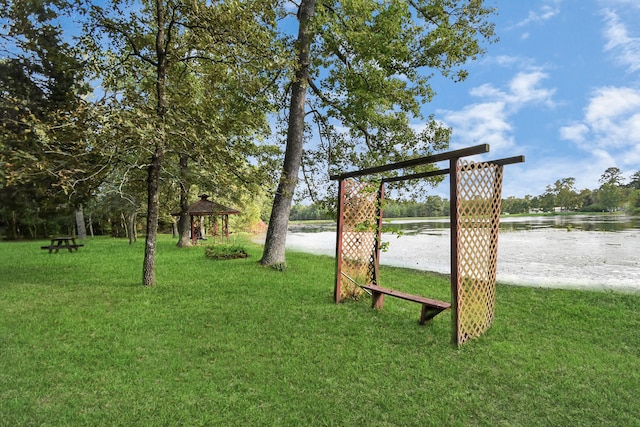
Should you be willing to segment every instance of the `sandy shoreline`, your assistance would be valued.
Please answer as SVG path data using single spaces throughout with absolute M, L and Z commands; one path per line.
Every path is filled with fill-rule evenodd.
M 559 288 L 592 288 L 622 291 L 640 291 L 640 232 L 636 230 L 617 232 L 571 231 L 551 228 L 536 230 L 501 232 L 499 240 L 498 271 L 498 282 L 511 284 Z M 380 255 L 382 264 L 450 274 L 449 230 L 434 230 L 434 233 L 414 235 L 385 235 L 382 240 L 390 242 L 388 251 Z M 304 233 L 300 232 L 289 232 L 287 239 L 287 248 L 293 250 L 335 256 L 335 232 Z

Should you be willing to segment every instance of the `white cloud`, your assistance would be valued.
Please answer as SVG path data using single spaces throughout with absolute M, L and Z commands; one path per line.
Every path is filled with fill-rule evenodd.
M 615 165 L 622 166 L 627 165 L 631 167 L 638 164 L 640 157 L 640 90 L 628 87 L 601 87 L 594 92 L 584 112 L 584 117 L 581 122 L 569 124 L 560 129 L 560 138 L 574 142 L 582 149 L 591 152 L 592 156 L 609 161 L 611 166 Z
M 509 84 L 511 92 L 511 99 L 512 103 L 522 105 L 530 103 L 541 102 L 549 106 L 553 106 L 552 96 L 555 92 L 555 89 L 545 89 L 539 87 L 539 83 L 548 77 L 548 75 L 540 71 L 534 71 L 532 72 L 523 72 L 516 75 Z
M 510 66 L 515 65 L 521 63 L 522 59 L 522 58 L 515 56 L 503 55 L 499 55 L 495 57 L 489 57 L 492 59 L 499 65 L 502 66 Z
M 529 11 L 527 18 L 515 24 L 515 27 L 522 27 L 527 25 L 531 23 L 540 24 L 554 17 L 559 13 L 559 9 L 550 5 L 542 5 L 539 10 L 535 11 Z
M 475 97 L 482 98 L 482 102 L 471 104 L 458 111 L 447 110 L 438 112 L 445 124 L 453 129 L 453 146 L 465 146 L 486 143 L 490 144 L 493 152 L 502 151 L 515 145 L 512 126 L 510 120 L 513 115 L 526 106 L 534 104 L 542 104 L 548 106 L 553 106 L 553 95 L 556 90 L 540 87 L 541 82 L 549 76 L 545 73 L 539 70 L 517 73 L 507 84 L 505 88 L 498 88 L 488 83 L 471 89 L 470 94 Z
M 505 120 L 508 115 L 505 111 L 506 104 L 503 102 L 486 102 L 488 103 L 472 104 L 459 111 L 450 111 L 445 113 L 444 120 L 446 125 L 452 127 L 456 141 L 461 141 L 463 145 L 475 145 L 488 142 L 495 151 L 513 146 L 513 138 L 510 134 L 512 129 L 510 124 Z
M 635 72 L 640 70 L 640 37 L 635 37 L 630 35 L 626 25 L 620 19 L 619 15 L 615 12 L 608 9 L 601 11 L 605 18 L 604 36 L 606 40 L 606 44 L 604 50 L 612 52 L 616 57 L 616 61 L 623 66 L 627 67 L 629 72 Z
M 561 128 L 560 131 L 561 139 L 568 140 L 580 143 L 584 141 L 586 136 L 589 132 L 589 128 L 585 124 L 581 123 L 575 123 Z
M 587 122 L 594 123 L 605 121 L 609 122 L 621 116 L 640 111 L 640 91 L 627 87 L 603 87 L 596 90 L 589 104 L 586 109 L 585 118 Z
M 640 9 L 640 3 L 636 0 L 601 0 L 598 2 L 604 5 L 602 6 L 612 7 L 629 6 L 634 7 Z
M 555 89 L 546 89 L 539 86 L 540 82 L 548 77 L 546 73 L 539 71 L 531 71 L 517 73 L 508 84 L 507 91 L 499 89 L 490 84 L 484 84 L 470 90 L 471 96 L 490 98 L 504 102 L 512 108 L 519 109 L 525 104 L 534 103 L 542 103 L 553 107 L 553 101 L 552 99 Z

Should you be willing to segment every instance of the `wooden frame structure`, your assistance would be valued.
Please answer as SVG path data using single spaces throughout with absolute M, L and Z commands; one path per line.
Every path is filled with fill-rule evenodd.
M 481 335 L 492 325 L 494 317 L 498 232 L 501 204 L 503 165 L 524 162 L 524 155 L 485 162 L 471 162 L 462 158 L 489 152 L 489 144 L 484 144 L 467 148 L 331 176 L 330 179 L 339 181 L 336 253 L 336 273 L 334 295 L 336 303 L 349 296 L 356 296 L 364 290 L 371 291 L 373 308 L 383 308 L 384 294 L 416 302 L 423 305 L 419 321 L 422 325 L 444 310 L 452 308 L 452 339 L 456 346 Z M 431 299 L 421 296 L 408 294 L 380 286 L 379 266 L 385 183 L 448 175 L 450 180 L 451 264 L 451 303 Z M 433 164 L 448 160 L 449 168 L 388 178 L 380 178 L 376 181 L 364 181 L 357 178 L 375 175 L 416 166 Z

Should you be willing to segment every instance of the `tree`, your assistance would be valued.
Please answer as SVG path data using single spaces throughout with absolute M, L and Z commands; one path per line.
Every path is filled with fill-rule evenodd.
M 92 131 L 96 116 L 92 107 L 83 99 L 89 89 L 84 82 L 85 68 L 77 53 L 64 39 L 58 19 L 70 6 L 64 0 L 47 0 L 36 2 L 13 2 L 2 0 L 0 4 L 0 16 L 3 16 L 0 48 L 3 57 L 0 61 L 0 127 L 2 131 L 0 138 L 0 158 L 3 180 L 0 186 L 0 196 L 3 214 L 12 218 L 11 234 L 15 239 L 20 221 L 31 219 L 33 238 L 40 233 L 49 234 L 46 217 L 59 216 L 61 206 L 65 206 L 65 214 L 69 215 L 91 196 L 106 170 L 103 160 L 97 152 L 92 150 Z
M 640 188 L 640 171 L 637 171 L 632 175 L 627 187 L 632 189 L 639 190 Z
M 635 189 L 637 190 L 632 191 L 629 198 L 629 210 L 631 214 L 636 216 L 640 215 L 640 189 Z
M 582 189 L 579 193 L 578 197 L 580 210 L 585 211 L 593 210 L 595 209 L 599 210 L 599 206 L 597 204 L 597 198 L 595 194 L 592 190 L 588 189 Z
M 531 196 L 527 195 L 524 199 L 518 198 L 511 196 L 507 198 L 502 200 L 502 211 L 507 212 L 511 214 L 519 214 L 528 213 L 531 206 Z
M 552 210 L 556 207 L 560 207 L 562 211 L 569 210 L 574 210 L 577 208 L 579 200 L 579 196 L 574 187 L 575 182 L 575 178 L 572 177 L 568 178 L 564 178 L 555 182 L 553 186 L 547 186 L 546 191 L 544 195 L 547 202 L 544 206 L 545 210 Z M 548 206 L 550 202 L 552 206 Z
M 624 178 L 622 176 L 621 170 L 616 167 L 609 167 L 601 176 L 599 180 L 600 184 L 611 184 L 617 186 L 621 186 Z
M 614 211 L 619 207 L 622 201 L 623 197 L 622 189 L 623 179 L 620 169 L 616 167 L 609 167 L 600 177 L 599 182 L 602 184 L 598 191 L 598 200 L 603 208 L 609 211 Z
M 224 128 L 219 120 L 211 120 L 221 115 L 226 118 L 236 113 L 235 131 L 244 119 L 244 129 L 255 130 L 256 120 L 251 115 L 264 103 L 250 103 L 256 99 L 249 94 L 262 94 L 265 88 L 264 81 L 271 77 L 265 71 L 279 66 L 270 43 L 275 14 L 270 1 L 244 1 L 211 3 L 207 1 L 153 0 L 130 1 L 112 0 L 110 7 L 93 6 L 91 32 L 106 36 L 110 50 L 101 53 L 101 39 L 92 48 L 109 59 L 108 73 L 102 75 L 104 87 L 112 92 L 123 110 L 125 121 L 133 134 L 138 133 L 140 151 L 147 154 L 147 227 L 143 268 L 143 284 L 150 287 L 154 282 L 156 239 L 158 226 L 160 181 L 167 154 L 180 153 L 183 180 L 182 209 L 186 206 L 184 196 L 190 184 L 186 182 L 187 154 L 194 157 L 201 153 L 228 152 L 216 158 L 232 160 L 225 165 L 235 174 L 245 172 L 248 152 L 237 150 L 232 133 L 214 140 L 196 138 L 190 129 L 209 129 L 209 134 Z M 188 79 L 201 77 L 200 89 L 219 94 L 214 99 L 226 98 L 234 101 L 217 105 L 208 103 L 200 109 L 190 107 L 198 104 L 190 96 Z M 228 93 L 229 85 L 216 80 L 226 75 L 232 75 L 233 89 Z M 186 110 L 188 119 L 199 116 L 197 123 L 181 121 Z M 239 138 L 240 144 L 249 142 L 247 138 Z M 264 122 L 264 110 L 257 120 Z M 153 110 L 146 107 L 151 102 L 154 106 Z M 253 132 L 243 131 L 245 137 Z
M 616 185 L 612 183 L 606 182 L 599 188 L 598 193 L 598 198 L 601 206 L 608 211 L 612 212 L 616 210 L 620 206 L 622 199 L 620 188 Z
M 424 131 L 416 132 L 409 126 L 411 118 L 420 117 L 420 105 L 434 96 L 428 78 L 436 71 L 457 81 L 465 79 L 467 73 L 461 67 L 466 61 L 484 52 L 479 40 L 493 41 L 493 25 L 484 20 L 493 12 L 477 0 L 424 0 L 376 2 L 371 0 L 331 1 L 318 3 L 314 0 L 302 0 L 297 9 L 298 34 L 294 44 L 297 57 L 291 87 L 285 157 L 274 201 L 261 263 L 265 265 L 284 265 L 287 223 L 301 165 L 307 170 L 332 168 L 345 170 L 350 167 L 361 167 L 426 154 L 448 146 L 449 130 L 441 128 L 431 116 Z M 317 150 L 305 149 L 305 100 L 309 106 L 322 140 Z M 349 128 L 348 133 L 338 132 L 337 126 Z M 317 188 L 317 184 L 305 174 L 307 181 Z M 318 167 L 317 161 L 325 162 L 327 168 Z M 303 163 L 303 152 L 308 155 Z

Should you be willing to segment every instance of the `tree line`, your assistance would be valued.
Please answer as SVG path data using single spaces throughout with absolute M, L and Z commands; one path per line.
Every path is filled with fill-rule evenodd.
M 640 215 L 640 171 L 635 172 L 626 183 L 619 168 L 615 167 L 610 167 L 600 176 L 598 188 L 579 190 L 575 188 L 575 178 L 570 177 L 558 180 L 553 184 L 547 186 L 543 194 L 536 196 L 527 195 L 523 198 L 510 197 L 503 200 L 502 205 L 503 212 L 507 212 L 515 214 L 533 212 L 614 212 L 623 210 L 632 215 Z
M 426 201 L 404 200 L 397 200 L 387 199 L 384 204 L 384 218 L 431 217 L 438 217 L 449 216 L 450 212 L 449 205 L 449 200 L 436 195 L 426 196 Z M 290 220 L 335 220 L 335 213 L 333 209 L 327 209 L 324 205 L 317 203 L 309 204 L 296 204 L 292 207 Z
M 624 179 L 619 168 L 610 167 L 601 176 L 599 180 L 600 186 L 595 189 L 585 189 L 578 191 L 575 187 L 575 178 L 563 178 L 548 186 L 543 194 L 537 196 L 527 195 L 522 198 L 511 196 L 502 200 L 501 208 L 503 214 L 519 214 L 565 212 L 611 212 L 624 211 L 628 214 L 640 217 L 640 171 L 635 172 L 628 181 Z M 426 196 L 425 201 L 387 200 L 384 205 L 384 218 L 423 217 L 434 217 L 449 216 L 449 200 L 436 195 Z M 293 206 L 291 213 L 291 220 L 307 220 L 336 219 L 333 211 L 318 203 L 313 203 L 308 205 L 298 204 Z
M 490 18 L 496 11 L 477 0 L 346 1 L 200 0 L 57 0 L 25 1 L 0 0 L 0 224 L 8 238 L 39 238 L 60 233 L 89 232 L 127 235 L 132 242 L 142 222 L 144 237 L 143 285 L 154 284 L 157 233 L 171 226 L 178 230 L 178 246 L 190 246 L 187 206 L 201 192 L 223 204 L 231 204 L 243 211 L 246 224 L 264 219 L 269 223 L 261 264 L 283 267 L 287 223 L 295 196 L 328 202 L 334 195 L 317 189 L 327 187 L 328 174 L 430 154 L 448 148 L 450 129 L 443 128 L 434 117 L 422 117 L 420 107 L 435 95 L 429 79 L 436 72 L 457 82 L 466 79 L 465 63 L 484 53 L 487 45 L 497 40 Z M 419 132 L 410 124 L 417 119 L 426 125 Z

